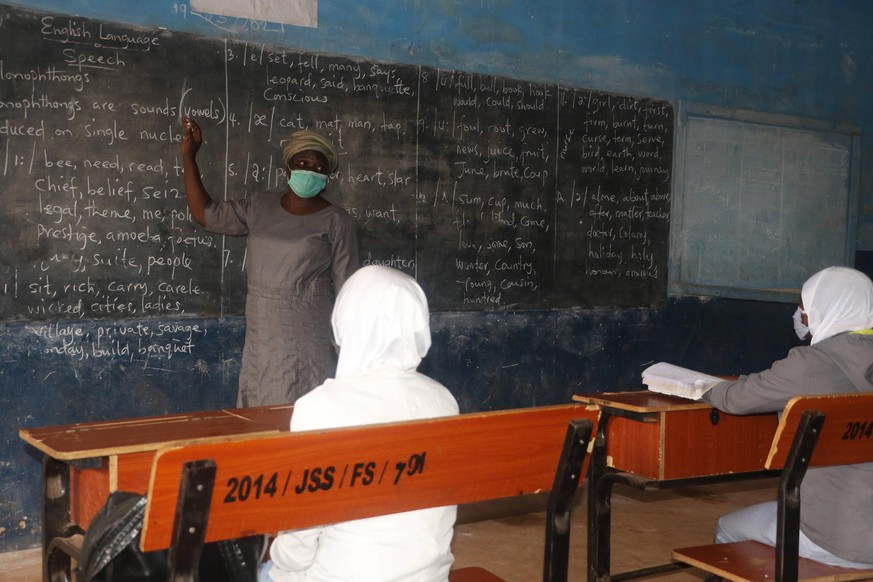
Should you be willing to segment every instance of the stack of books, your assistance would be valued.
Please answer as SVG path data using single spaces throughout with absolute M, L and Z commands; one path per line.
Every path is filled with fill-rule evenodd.
M 693 400 L 700 400 L 703 394 L 723 379 L 692 370 L 666 363 L 660 362 L 646 368 L 642 374 L 643 383 L 650 391 L 665 394 L 677 396 Z

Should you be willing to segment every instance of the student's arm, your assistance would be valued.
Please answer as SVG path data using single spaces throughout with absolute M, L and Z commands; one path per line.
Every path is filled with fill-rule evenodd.
M 318 538 L 323 528 L 312 528 L 308 529 L 290 531 L 281 533 L 273 542 L 270 549 L 270 558 L 273 562 L 273 567 L 283 571 L 296 572 L 307 569 L 314 561 L 318 545 Z
M 775 362 L 771 368 L 762 372 L 739 376 L 736 380 L 724 381 L 715 385 L 702 396 L 702 400 L 723 411 L 732 414 L 749 414 L 778 411 L 782 410 L 791 398 L 798 395 L 811 393 L 810 384 L 809 347 L 793 348 L 786 358 Z

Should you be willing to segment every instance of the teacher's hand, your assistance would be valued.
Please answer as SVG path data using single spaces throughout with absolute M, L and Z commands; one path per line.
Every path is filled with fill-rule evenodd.
M 202 143 L 202 134 L 199 125 L 191 119 L 183 116 L 182 121 L 183 130 L 181 146 L 181 152 L 184 157 L 194 158 L 196 155 Z

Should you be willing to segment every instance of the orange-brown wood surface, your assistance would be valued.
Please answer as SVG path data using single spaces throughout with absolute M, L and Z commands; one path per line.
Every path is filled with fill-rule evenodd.
M 217 471 L 205 541 L 305 527 L 416 509 L 539 492 L 551 487 L 569 420 L 581 418 L 597 419 L 598 409 L 582 405 L 567 405 L 465 415 L 440 419 L 288 434 L 281 436 L 171 447 L 159 452 L 154 463 L 142 539 L 144 551 L 169 547 L 183 462 L 210 459 L 216 463 Z
M 824 424 L 809 466 L 848 464 L 873 461 L 873 393 L 868 393 L 832 394 L 808 397 L 795 397 L 787 405 L 767 462 L 769 468 L 779 468 L 783 466 L 802 415 L 805 410 L 818 410 L 826 414 Z
M 103 505 L 112 490 L 109 463 L 103 462 L 100 467 L 84 469 L 71 468 L 70 475 L 70 508 L 72 521 L 86 529 L 96 513 Z
M 717 544 L 677 549 L 672 552 L 674 558 L 713 573 L 724 578 L 737 582 L 749 581 L 770 582 L 775 581 L 775 548 L 753 541 L 725 544 Z M 873 578 L 873 570 L 860 570 L 833 566 L 802 558 L 798 562 L 799 580 L 822 582 L 828 581 L 837 582 L 852 580 L 863 580 Z
M 607 429 L 607 447 L 608 465 L 617 469 L 652 478 L 658 478 L 662 463 L 661 422 L 645 422 L 619 417 L 611 417 Z
M 147 493 L 153 459 L 156 451 L 145 451 L 101 458 L 101 467 L 81 469 L 70 467 L 70 505 L 72 521 L 84 529 L 88 528 L 96 512 L 102 508 L 111 492 L 118 490 L 142 494 Z
M 769 448 L 777 428 L 778 422 L 776 413 L 760 415 L 746 415 L 742 416 L 719 413 L 714 424 L 710 416 L 712 408 L 701 410 L 687 410 L 662 413 L 663 451 L 660 479 L 673 479 L 764 470 Z
M 674 396 L 657 393 L 646 390 L 629 392 L 612 392 L 574 395 L 573 400 L 578 402 L 598 404 L 635 412 L 650 413 L 668 411 L 710 408 L 708 404 Z
M 114 490 L 126 491 L 143 494 L 147 493 L 152 465 L 156 451 L 145 451 L 138 453 L 132 453 L 115 456 L 114 481 Z
M 595 404 L 607 408 L 639 413 L 641 420 L 613 416 L 610 420 L 607 429 L 607 445 L 608 465 L 614 468 L 657 480 L 675 479 L 763 470 L 778 423 L 776 413 L 741 416 L 718 413 L 716 423 L 711 420 L 712 407 L 705 403 L 647 391 L 587 394 L 573 396 L 575 401 Z
M 60 460 L 72 460 L 151 450 L 155 450 L 169 443 L 194 439 L 236 434 L 275 433 L 288 431 L 292 409 L 291 405 L 209 411 L 184 414 L 125 419 L 33 428 L 23 428 L 19 430 L 20 438 L 53 458 Z

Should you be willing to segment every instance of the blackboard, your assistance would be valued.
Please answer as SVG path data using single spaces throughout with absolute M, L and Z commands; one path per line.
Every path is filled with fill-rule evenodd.
M 794 302 L 805 279 L 821 269 L 833 265 L 852 265 L 857 201 L 858 135 L 853 129 L 802 118 L 716 108 L 695 104 L 683 104 L 680 113 L 680 140 L 674 218 L 674 249 L 671 255 L 671 291 Z
M 363 264 L 387 264 L 413 274 L 423 285 L 433 310 L 505 310 L 664 304 L 666 296 L 671 194 L 673 110 L 667 102 L 436 68 L 366 61 L 2 7 L 0 11 L 0 135 L 2 182 L 0 264 L 0 319 L 109 319 L 238 315 L 243 312 L 245 288 L 245 239 L 213 235 L 193 225 L 186 212 L 179 155 L 180 112 L 199 120 L 207 139 L 198 158 L 207 188 L 218 198 L 246 197 L 259 190 L 284 188 L 280 141 L 297 128 L 311 128 L 331 136 L 340 150 L 340 168 L 332 177 L 325 195 L 348 210 L 357 222 Z

